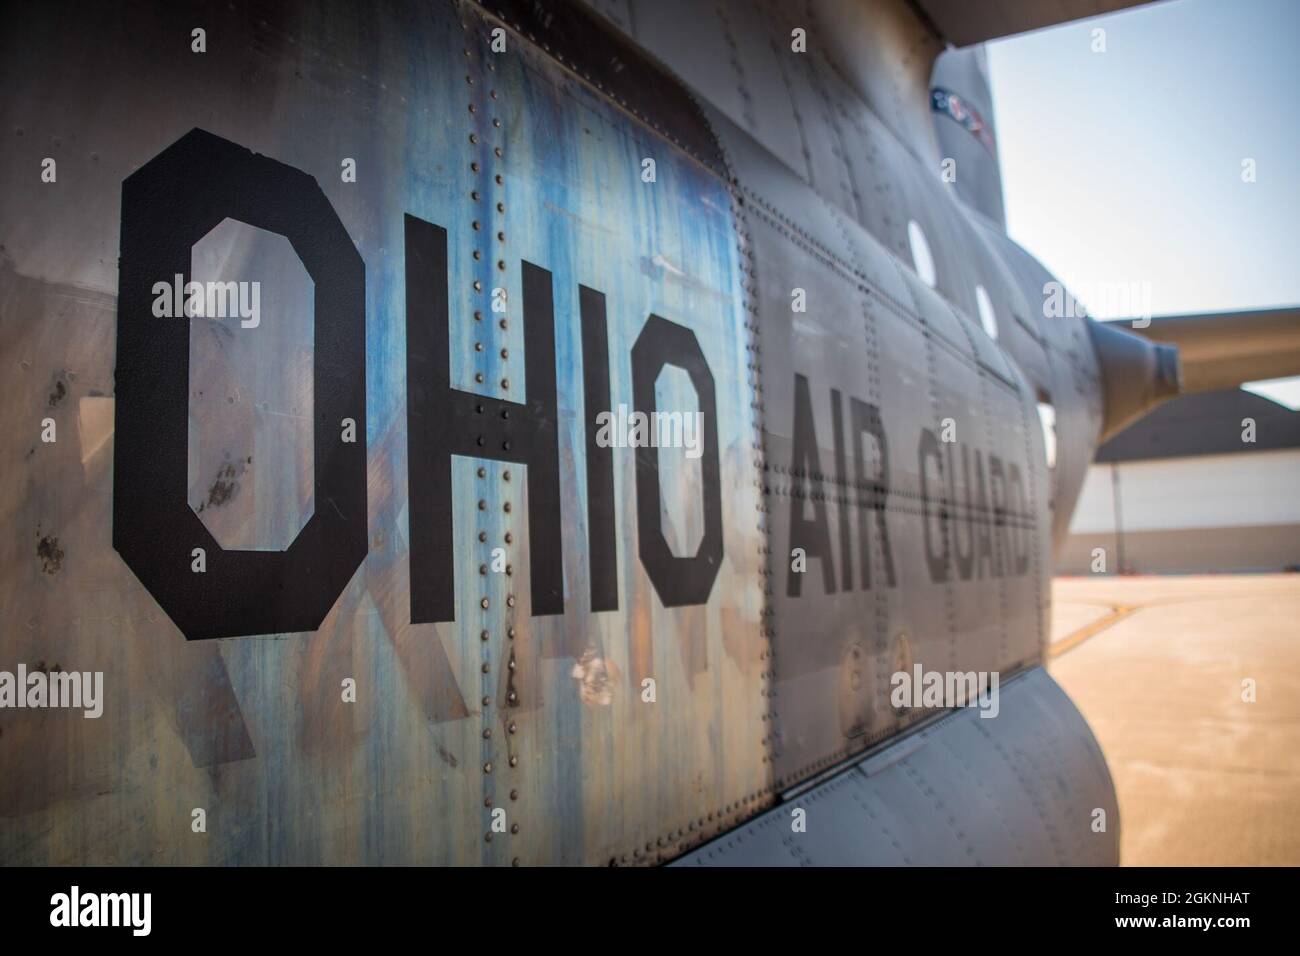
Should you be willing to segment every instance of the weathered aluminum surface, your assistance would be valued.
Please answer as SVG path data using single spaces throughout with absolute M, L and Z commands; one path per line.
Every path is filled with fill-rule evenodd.
M 1052 547 L 1061 546 L 1100 427 L 1101 388 L 1085 317 L 1046 315 L 1045 287 L 1054 277 L 988 221 L 959 201 L 939 176 L 941 155 L 932 133 L 918 134 L 910 117 L 917 109 L 929 116 L 927 74 L 913 90 L 911 73 L 889 74 L 901 62 L 925 56 L 913 16 L 891 0 L 870 3 L 868 12 L 850 20 L 869 35 L 871 25 L 901 34 L 890 42 L 864 35 L 853 40 L 882 46 L 878 67 L 834 55 L 855 42 L 829 36 L 853 25 L 827 18 L 836 5 L 802 5 L 763 0 L 718 0 L 700 5 L 688 0 L 626 0 L 626 10 L 609 10 L 611 21 L 671 67 L 705 101 L 760 144 L 826 202 L 855 222 L 910 268 L 909 220 L 921 226 L 934 258 L 938 292 L 979 328 L 976 287 L 984 288 L 994 309 L 1002 348 L 1020 367 L 1037 398 L 1057 406 L 1058 462 L 1052 474 Z M 791 35 L 798 28 L 807 34 L 807 52 L 791 53 Z M 875 82 L 864 94 L 854 84 L 861 69 Z M 759 184 L 753 187 L 771 201 L 782 199 Z
M 644 860 L 757 804 L 770 776 L 761 759 L 759 500 L 735 232 L 725 185 L 712 173 L 512 31 L 504 53 L 490 52 L 492 20 L 470 5 L 391 3 L 360 11 L 342 3 L 265 8 L 257 17 L 213 7 L 200 18 L 169 5 L 9 10 L 4 55 L 3 245 L 5 525 L 2 660 L 105 672 L 107 709 L 98 721 L 61 711 L 1 711 L 0 858 L 7 862 L 595 862 Z M 196 126 L 313 175 L 365 259 L 369 553 L 318 632 L 187 642 L 111 547 L 115 301 L 122 180 Z M 457 458 L 453 464 L 456 622 L 410 624 L 407 503 L 427 490 L 408 486 L 404 215 L 408 214 L 447 229 L 451 387 L 518 402 L 527 394 L 521 314 L 521 261 L 538 264 L 553 276 L 565 613 L 532 617 L 526 467 Z M 725 555 L 706 604 L 664 608 L 638 559 L 633 450 L 614 450 L 619 610 L 591 614 L 586 530 L 583 404 L 579 285 L 605 293 L 612 403 L 632 403 L 630 349 L 652 312 L 693 331 L 715 379 Z M 321 501 L 312 501 L 310 284 L 271 235 L 242 228 L 205 239 L 225 274 L 267 283 L 261 326 L 196 319 L 191 336 L 191 505 L 227 546 L 280 549 Z M 661 454 L 665 536 L 687 554 L 699 501 L 699 465 L 666 448 Z M 691 407 L 690 382 L 670 368 L 659 382 L 664 407 Z M 40 159 L 58 157 L 58 183 L 40 183 Z M 504 546 L 512 574 L 479 571 Z M 191 26 L 207 29 L 208 53 L 190 52 Z M 487 834 L 497 806 L 517 832 Z M 508 312 L 491 311 L 492 286 L 508 290 Z M 207 834 L 191 833 L 192 809 L 207 809 Z M 40 443 L 41 419 L 57 420 L 57 442 Z M 343 158 L 356 159 L 357 182 L 340 181 Z M 357 680 L 357 703 L 341 702 L 343 679 Z M 644 157 L 657 160 L 657 182 L 641 181 Z M 656 703 L 641 700 L 645 678 L 656 680 Z
M 0 70 L 7 149 L 0 157 L 0 298 L 5 359 L 0 510 L 12 532 L 0 561 L 0 664 L 104 671 L 108 706 L 98 721 L 59 711 L 0 711 L 5 773 L 0 779 L 0 859 L 5 862 L 630 863 L 666 860 L 763 810 L 783 790 L 899 732 L 924 716 L 888 703 L 889 674 L 907 668 L 1018 671 L 1042 663 L 1052 501 L 1068 515 L 1098 425 L 1096 363 L 1084 334 L 1039 326 L 1033 270 L 964 212 L 820 54 L 791 57 L 780 10 L 720 2 L 706 25 L 636 1 L 601 6 L 705 95 L 699 105 L 629 44 L 571 46 L 597 28 L 567 8 L 555 16 L 525 3 L 453 4 L 392 1 L 360 12 L 344 2 L 240 11 L 145 5 L 7 11 Z M 122 339 L 117 304 L 123 181 L 197 128 L 305 173 L 321 188 L 365 263 L 366 556 L 317 631 L 188 641 L 113 548 L 114 343 Z M 313 351 L 312 285 L 278 235 L 227 221 L 193 246 L 192 274 L 261 279 L 268 289 L 261 326 L 195 319 L 189 329 L 188 501 L 214 539 L 228 549 L 282 550 L 312 516 L 339 504 L 313 494 L 313 474 L 339 450 L 314 443 L 313 363 L 343 361 Z M 592 361 L 580 286 L 604 294 L 611 406 L 633 403 L 632 349 L 655 314 L 692 332 L 714 382 L 723 552 L 704 603 L 667 607 L 643 564 L 645 510 L 659 515 L 672 554 L 689 555 L 706 534 L 701 463 L 659 450 L 660 502 L 639 501 L 637 455 L 614 448 L 612 495 L 615 555 L 594 569 L 585 371 Z M 421 511 L 451 516 L 455 622 L 412 623 L 412 502 L 412 421 L 464 441 L 510 438 L 499 412 L 539 415 L 541 385 L 524 373 L 537 317 L 523 307 L 525 263 L 549 272 L 553 314 L 560 550 L 556 590 L 531 588 L 536 532 L 527 466 L 459 453 L 451 463 L 452 500 Z M 446 231 L 449 387 L 484 399 L 447 404 L 447 422 L 409 402 L 428 385 L 407 332 L 437 320 L 437 284 L 410 266 L 436 261 L 435 227 Z M 1034 404 L 1047 391 L 1072 429 L 1049 479 Z M 791 590 L 792 525 L 824 525 L 827 545 Z M 907 220 L 922 222 L 939 266 L 934 291 L 907 266 Z M 700 396 L 681 367 L 668 367 L 655 383 L 659 407 L 695 410 Z M 1005 335 L 995 344 L 975 321 L 974 285 L 987 289 Z M 593 611 L 593 581 L 608 571 L 617 582 L 618 609 Z M 58 157 L 58 183 L 40 182 L 41 158 Z M 58 441 L 39 442 L 42 418 L 56 419 Z M 207 30 L 208 53 L 190 51 L 193 27 Z M 538 594 L 564 613 L 533 617 Z M 191 831 L 193 809 L 207 810 L 207 833 Z M 956 440 L 926 449 L 951 419 Z M 503 548 L 510 573 L 492 570 L 493 548 Z M 507 290 L 506 312 L 492 311 L 493 287 Z M 356 159 L 356 182 L 340 180 L 343 159 Z M 346 678 L 357 681 L 356 703 L 340 699 Z M 794 289 L 807 292 L 807 312 L 791 310 Z
M 996 719 L 981 719 L 975 711 L 960 711 L 890 744 L 811 789 L 794 794 L 770 811 L 675 861 L 680 866 L 814 866 L 907 865 L 984 866 L 1117 865 L 1121 821 L 1112 782 L 1104 759 L 1078 709 L 1043 669 L 1036 668 L 1003 688 L 1001 712 Z
M 1040 509 L 1047 485 L 1031 389 L 995 344 L 886 252 L 864 229 L 828 204 L 725 117 L 709 112 L 743 196 L 744 233 L 755 265 L 755 298 L 760 328 L 774 635 L 773 754 L 778 787 L 787 786 L 893 734 L 922 715 L 889 705 L 889 678 L 899 669 L 1015 671 L 1040 660 L 1047 601 L 1047 536 Z M 848 411 L 853 399 L 877 409 L 885 450 L 876 436 L 863 442 L 860 466 Z M 993 554 L 960 573 L 954 558 L 937 574 L 926 551 L 972 552 L 978 535 L 988 535 Z M 923 435 L 940 436 L 949 420 L 957 438 L 927 479 L 921 475 Z M 1020 501 L 1008 501 L 1006 483 L 989 498 L 991 458 L 1022 476 Z M 791 290 L 805 286 L 810 300 L 807 314 L 791 311 Z M 808 552 L 808 571 L 791 570 L 797 546 Z M 813 530 L 795 534 L 796 522 L 813 522 Z M 800 431 L 816 453 L 801 453 Z

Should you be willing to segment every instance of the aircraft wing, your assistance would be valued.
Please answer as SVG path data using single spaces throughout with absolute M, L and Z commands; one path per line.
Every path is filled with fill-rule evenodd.
M 1182 392 L 1201 392 L 1232 388 L 1246 382 L 1300 375 L 1300 306 L 1252 311 L 1162 316 L 1152 318 L 1150 326 L 1131 330 L 1155 342 L 1177 346 L 1182 362 Z
M 1001 37 L 1008 36 L 1079 19 L 1111 13 L 1141 4 L 1146 0 L 997 0 L 987 3 L 971 3 L 967 0 L 914 0 L 914 6 L 924 13 L 938 33 L 955 46 L 961 47 Z

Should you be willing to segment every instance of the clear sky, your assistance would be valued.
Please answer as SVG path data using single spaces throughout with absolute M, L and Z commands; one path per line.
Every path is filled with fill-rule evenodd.
M 1083 290 L 1101 283 L 1149 282 L 1153 315 L 1300 304 L 1300 0 L 1167 0 L 1113 15 L 1076 22 L 988 44 L 988 55 L 1009 233 L 1069 286 Z M 1242 159 L 1254 159 L 1256 182 L 1242 182 Z M 1095 28 L 1105 29 L 1105 52 L 1093 52 Z M 1097 316 L 1108 317 L 1104 301 L 1091 302 L 1081 296 Z
M 989 44 L 989 60 L 1009 231 L 1069 285 L 1103 281 L 1149 281 L 1156 314 L 1300 304 L 1300 2 L 1296 0 L 1169 0 L 1110 16 L 1086 20 Z M 1256 183 L 1242 182 L 1242 159 L 1256 160 Z M 1105 28 L 1106 52 L 1091 52 L 1094 28 Z

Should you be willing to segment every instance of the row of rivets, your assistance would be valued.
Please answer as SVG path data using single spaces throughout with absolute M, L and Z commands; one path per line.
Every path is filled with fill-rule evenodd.
M 468 108 L 474 126 L 469 138 L 472 156 L 469 167 L 474 179 L 469 195 L 471 203 L 488 206 L 487 216 L 503 217 L 506 210 L 504 202 L 498 195 L 495 202 L 485 197 L 485 191 L 504 187 L 504 174 L 496 171 L 484 182 L 484 165 L 504 157 L 501 142 L 492 144 L 490 158 L 486 152 L 489 137 L 502 128 L 501 119 L 492 117 L 490 130 L 484 130 L 483 113 L 490 105 L 475 97 L 476 88 L 481 89 L 471 71 L 465 78 L 472 95 Z M 491 648 L 492 622 L 489 618 L 480 631 L 482 690 L 482 718 L 484 805 L 489 821 L 484 838 L 486 844 L 494 839 L 491 824 L 495 788 L 492 782 L 496 769 L 493 760 L 493 705 Z M 476 218 L 470 222 L 476 245 L 471 254 L 475 263 L 482 263 L 490 255 L 480 241 L 486 238 L 483 220 Z M 493 231 L 497 253 L 495 257 L 496 274 L 506 272 L 505 244 L 506 234 L 503 219 Z M 471 283 L 475 297 L 493 294 L 482 276 L 476 276 Z M 486 586 L 491 548 L 479 567 L 480 577 Z M 478 307 L 472 313 L 476 328 L 480 328 L 488 307 Z M 493 600 L 485 593 L 479 601 L 482 612 L 491 612 Z M 489 491 L 478 500 L 478 510 L 487 518 Z M 474 344 L 475 354 L 486 355 L 489 350 L 482 339 Z M 499 95 L 488 77 L 488 100 L 497 102 Z M 487 481 L 489 470 L 480 464 L 475 473 L 478 480 Z M 519 801 L 520 790 L 512 785 L 508 795 L 511 802 Z M 478 532 L 478 542 L 489 545 L 489 533 L 485 529 Z M 515 665 L 512 643 L 507 665 L 508 673 L 513 673 Z M 486 373 L 479 369 L 473 377 L 479 385 L 486 383 Z M 514 720 L 506 722 L 507 733 L 513 737 L 518 728 Z M 510 769 L 518 766 L 518 756 L 510 753 L 506 759 Z M 490 57 L 483 57 L 487 74 L 496 72 Z M 496 324 L 502 332 L 508 329 L 508 319 L 503 315 Z M 513 544 L 513 534 L 507 529 L 502 539 L 507 547 Z M 501 361 L 509 360 L 508 350 L 503 347 L 497 350 Z M 512 609 L 516 603 L 514 595 L 507 592 L 506 605 Z M 464 51 L 467 61 L 472 63 L 476 53 L 468 47 Z M 502 375 L 499 387 L 504 391 L 509 389 L 509 379 Z M 510 835 L 520 834 L 519 823 L 509 825 Z M 511 643 L 515 637 L 515 628 L 509 625 L 506 634 Z M 513 578 L 513 564 L 505 565 L 506 577 Z M 484 448 L 488 439 L 480 434 L 476 443 Z M 511 473 L 507 468 L 502 474 L 502 481 L 511 481 Z M 501 506 L 504 514 L 512 512 L 508 501 Z M 502 441 L 503 450 L 510 451 L 509 441 Z M 475 410 L 482 415 L 485 406 L 478 404 Z M 510 411 L 504 410 L 500 417 L 508 420 Z M 512 865 L 519 866 L 521 858 L 513 857 Z M 510 702 L 515 703 L 515 694 L 511 689 Z

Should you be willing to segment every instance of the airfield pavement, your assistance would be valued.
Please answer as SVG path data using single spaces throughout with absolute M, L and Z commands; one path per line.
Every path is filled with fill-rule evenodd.
M 1300 865 L 1300 574 L 1263 575 L 1062 577 L 1054 580 L 1050 672 L 1075 702 L 1093 730 L 1105 754 L 1117 791 L 1121 813 L 1121 865 Z M 1254 703 L 1242 699 L 1246 680 L 1254 681 Z

